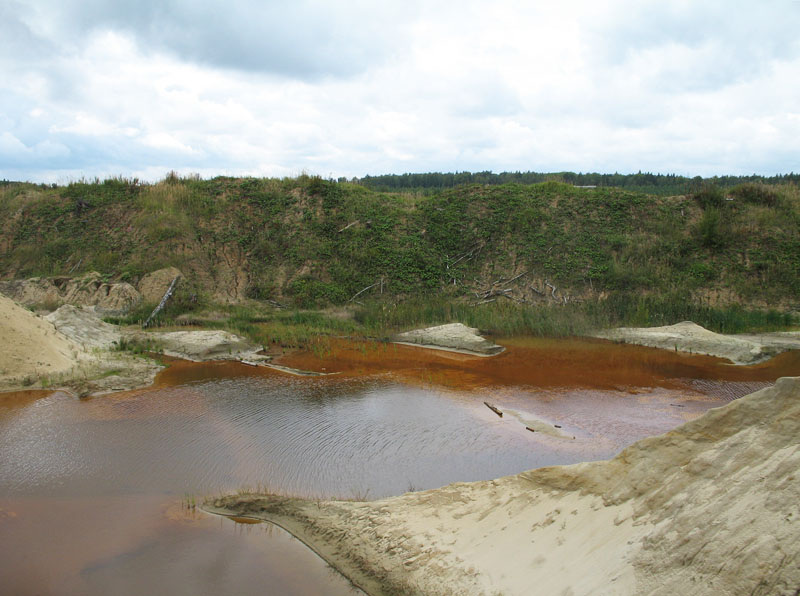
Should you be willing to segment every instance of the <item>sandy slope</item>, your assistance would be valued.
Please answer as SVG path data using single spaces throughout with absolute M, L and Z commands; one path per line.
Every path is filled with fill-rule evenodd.
M 71 370 L 86 354 L 82 348 L 57 331 L 52 323 L 34 314 L 3 295 L 0 295 L 0 386 L 13 385 L 27 378 L 64 373 Z
M 800 378 L 782 378 L 776 385 L 735 401 L 663 435 L 638 442 L 610 461 L 538 469 L 489 482 L 455 484 L 440 489 L 367 503 L 307 501 L 259 495 L 238 495 L 217 499 L 207 507 L 210 511 L 262 517 L 285 527 L 372 594 L 622 594 L 795 595 L 800 582 Z
M 66 305 L 46 317 L 39 317 L 5 296 L 0 295 L 0 391 L 41 388 L 68 389 L 80 395 L 95 394 L 147 386 L 152 384 L 156 374 L 162 367 L 151 360 L 109 350 L 120 335 L 118 329 L 101 321 L 95 313 Z

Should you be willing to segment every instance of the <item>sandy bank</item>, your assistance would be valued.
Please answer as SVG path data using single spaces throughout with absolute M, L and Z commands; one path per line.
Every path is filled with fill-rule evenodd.
M 800 481 L 800 378 L 782 378 L 773 386 L 730 403 L 661 436 L 641 440 L 609 461 L 545 468 L 486 482 L 455 484 L 439 489 L 371 502 L 322 502 L 261 495 L 236 495 L 217 499 L 207 505 L 208 511 L 270 520 L 292 532 L 371 594 L 654 594 L 794 594 L 800 582 Z
M 800 349 L 800 332 L 793 332 L 735 335 L 724 335 L 713 332 L 687 320 L 674 325 L 645 328 L 618 328 L 595 333 L 594 337 L 651 347 L 715 356 L 728 359 L 736 364 L 754 364 L 768 359 L 781 352 L 794 349 Z
M 162 366 L 151 359 L 118 349 L 126 343 L 140 342 L 167 355 L 194 361 L 221 360 L 245 360 L 259 362 L 268 358 L 257 354 L 261 348 L 238 336 L 222 330 L 166 332 L 146 332 L 125 329 L 103 322 L 95 308 L 64 305 L 44 318 L 39 316 L 0 294 L 0 335 L 5 343 L 0 349 L 0 392 L 26 388 L 61 388 L 83 395 L 125 390 L 149 386 Z
M 410 331 L 398 334 L 392 339 L 396 343 L 417 346 L 426 348 L 446 350 L 482 356 L 491 356 L 502 352 L 504 348 L 482 337 L 477 329 L 468 327 L 460 323 L 453 323 Z
M 123 390 L 150 385 L 161 366 L 147 359 L 120 352 L 113 352 L 108 350 L 117 335 L 114 327 L 101 322 L 95 313 L 66 305 L 46 318 L 38 316 L 0 294 L 0 336 L 4 340 L 0 350 L 0 390 L 7 391 L 24 388 L 58 388 L 67 389 L 81 395 Z

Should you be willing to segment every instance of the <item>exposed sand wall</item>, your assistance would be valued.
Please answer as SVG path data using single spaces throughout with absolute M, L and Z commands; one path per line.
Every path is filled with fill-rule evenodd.
M 622 594 L 795 595 L 800 580 L 800 378 L 782 378 L 776 385 L 735 401 L 663 435 L 639 441 L 609 461 L 545 468 L 487 482 L 465 483 L 368 503 L 317 502 L 262 495 L 236 495 L 215 500 L 206 507 L 214 512 L 262 517 L 284 526 L 372 594 Z
M 109 314 L 123 314 L 138 305 L 143 298 L 132 285 L 123 282 L 113 283 L 106 282 L 98 272 L 91 272 L 76 278 L 34 278 L 23 280 L 0 281 L 0 292 L 25 306 L 70 304 L 77 306 L 95 306 L 99 311 Z

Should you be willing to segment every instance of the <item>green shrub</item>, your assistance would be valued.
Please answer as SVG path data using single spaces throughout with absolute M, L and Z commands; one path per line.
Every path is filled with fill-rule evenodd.
M 725 203 L 725 193 L 722 189 L 715 185 L 706 185 L 702 187 L 692 195 L 693 199 L 704 209 L 715 208 L 721 208 Z
M 719 209 L 713 207 L 709 207 L 704 210 L 702 218 L 698 223 L 696 231 L 700 244 L 706 248 L 719 248 L 725 244 L 726 239 L 722 217 Z
M 296 304 L 303 308 L 310 308 L 319 306 L 327 303 L 340 304 L 347 300 L 346 294 L 342 288 L 330 282 L 324 282 L 309 276 L 305 276 L 295 280 L 290 284 L 288 289 Z
M 735 187 L 729 191 L 731 195 L 747 203 L 770 207 L 774 207 L 778 205 L 781 197 L 775 187 L 757 183 L 746 183 Z

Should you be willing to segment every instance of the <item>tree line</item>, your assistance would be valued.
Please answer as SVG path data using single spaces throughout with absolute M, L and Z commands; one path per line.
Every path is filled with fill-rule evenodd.
M 800 174 L 791 173 L 766 177 L 758 175 L 737 176 L 689 177 L 672 174 L 657 174 L 641 171 L 635 174 L 615 174 L 559 172 L 552 173 L 536 172 L 506 172 L 494 173 L 490 171 L 464 172 L 443 172 L 392 174 L 362 177 L 349 180 L 342 178 L 340 182 L 349 181 L 377 191 L 390 192 L 415 192 L 430 194 L 445 189 L 468 184 L 499 185 L 508 183 L 531 184 L 553 180 L 579 186 L 615 187 L 628 190 L 668 196 L 692 193 L 705 186 L 730 187 L 745 183 L 779 184 L 800 182 Z

